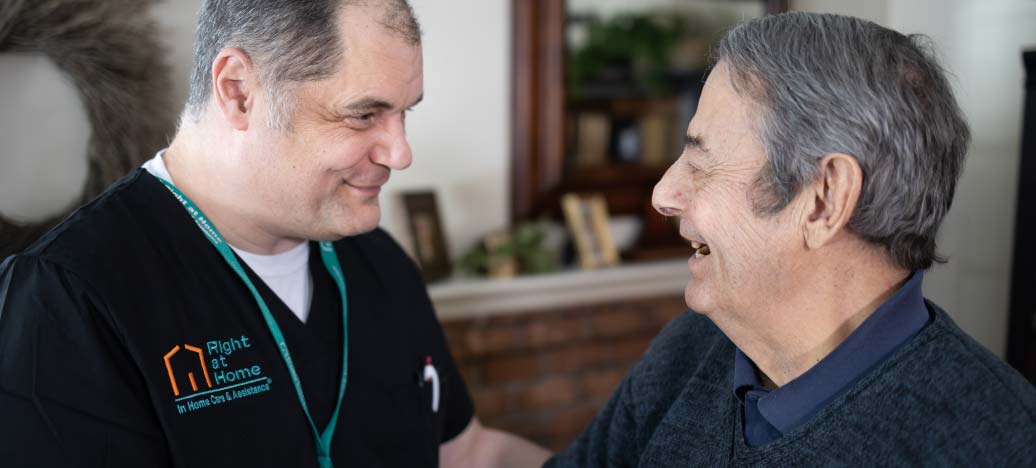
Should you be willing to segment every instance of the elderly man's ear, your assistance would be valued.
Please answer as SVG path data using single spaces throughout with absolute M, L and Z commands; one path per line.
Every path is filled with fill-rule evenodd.
M 230 126 L 236 130 L 243 131 L 248 129 L 249 123 L 249 114 L 254 105 L 257 86 L 257 77 L 252 60 L 245 52 L 237 48 L 225 48 L 219 52 L 212 64 L 211 77 L 213 85 L 212 99 L 218 108 L 223 119 Z
M 807 249 L 817 249 L 830 243 L 842 233 L 852 218 L 862 188 L 863 178 L 862 170 L 854 157 L 840 153 L 832 153 L 822 158 L 819 164 L 819 176 L 813 184 L 804 187 L 802 202 L 805 203 L 802 222 L 804 240 Z

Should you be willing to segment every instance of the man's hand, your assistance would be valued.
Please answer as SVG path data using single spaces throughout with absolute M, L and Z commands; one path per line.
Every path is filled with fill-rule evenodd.
M 454 439 L 440 446 L 440 466 L 446 468 L 460 467 L 471 468 L 506 467 L 522 468 L 541 467 L 551 454 L 549 451 L 515 435 L 482 426 L 477 418 L 473 418 L 465 430 Z

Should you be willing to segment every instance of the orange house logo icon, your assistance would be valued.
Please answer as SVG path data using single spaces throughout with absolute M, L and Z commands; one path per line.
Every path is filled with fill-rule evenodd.
M 169 380 L 175 396 L 179 397 L 181 393 L 172 366 L 171 360 L 177 353 L 181 351 L 181 347 L 178 345 L 172 348 L 164 357 L 164 361 L 168 374 Z M 183 349 L 188 352 L 196 354 L 207 387 L 211 388 L 212 384 L 206 367 L 204 357 L 201 349 L 184 343 Z M 197 392 L 199 389 L 194 372 L 187 372 L 187 376 L 193 392 Z

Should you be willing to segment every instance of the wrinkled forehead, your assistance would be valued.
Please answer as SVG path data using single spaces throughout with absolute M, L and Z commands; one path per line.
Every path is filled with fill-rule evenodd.
M 758 141 L 758 129 L 762 113 L 761 109 L 751 98 L 736 91 L 731 82 L 729 71 L 725 62 L 720 61 L 709 75 L 700 98 L 698 107 L 688 129 L 688 134 L 702 138 L 706 145 L 729 151 L 744 144 L 746 140 Z

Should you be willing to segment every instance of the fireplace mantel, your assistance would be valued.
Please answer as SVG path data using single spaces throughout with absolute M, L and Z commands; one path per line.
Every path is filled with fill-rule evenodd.
M 507 279 L 472 279 L 456 278 L 430 285 L 429 292 L 440 320 L 480 317 L 585 305 L 632 299 L 676 295 L 682 292 L 691 278 L 685 259 L 658 262 L 625 265 L 599 270 L 586 271 L 576 270 L 547 274 L 525 276 Z

